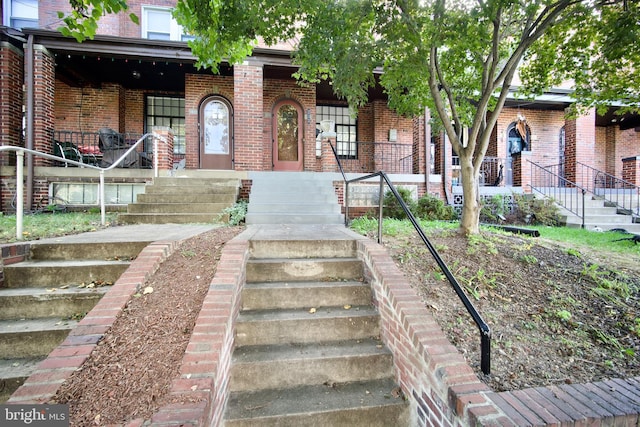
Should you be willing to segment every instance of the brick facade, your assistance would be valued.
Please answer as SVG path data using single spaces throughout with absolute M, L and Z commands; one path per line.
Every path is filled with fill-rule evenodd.
M 22 88 L 24 80 L 24 54 L 19 48 L 7 41 L 0 41 L 0 145 L 7 145 L 18 146 L 22 145 L 22 118 L 23 92 Z M 0 165 L 7 165 L 16 162 L 9 160 L 15 158 L 14 154 L 4 153 L 0 153 Z

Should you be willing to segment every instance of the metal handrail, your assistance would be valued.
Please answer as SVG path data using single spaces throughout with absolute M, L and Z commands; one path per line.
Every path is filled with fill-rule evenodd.
M 544 196 L 552 199 L 556 203 L 581 219 L 581 228 L 585 229 L 585 202 L 587 190 L 576 183 L 569 180 L 558 174 L 551 171 L 549 167 L 542 166 L 527 159 L 527 161 L 531 166 L 531 181 L 528 186 L 533 190 Z
M 581 167 L 580 174 L 583 183 L 585 183 L 588 191 L 621 209 L 630 213 L 635 216 L 640 216 L 640 187 L 630 182 L 580 162 L 575 163 Z
M 15 151 L 17 156 L 16 165 L 16 240 L 22 240 L 24 207 L 24 154 L 27 153 L 48 159 L 72 164 L 80 167 L 92 169 L 99 171 L 99 196 L 101 212 L 101 226 L 106 224 L 105 192 L 104 173 L 115 168 L 141 143 L 149 136 L 154 136 L 154 159 L 155 177 L 158 177 L 158 140 L 168 143 L 165 138 L 154 133 L 149 133 L 144 135 L 110 166 L 106 168 L 83 163 L 46 153 L 17 146 L 0 146 L 0 151 Z
M 483 319 L 460 285 L 427 237 L 415 217 L 409 209 L 395 187 L 391 182 L 385 172 L 381 171 L 371 174 L 349 180 L 347 180 L 340 164 L 340 160 L 332 144 L 328 142 L 332 148 L 345 182 L 345 222 L 348 222 L 348 204 L 349 184 L 355 182 L 369 179 L 380 176 L 379 216 L 378 221 L 378 243 L 382 243 L 382 222 L 383 200 L 383 192 L 385 182 L 400 205 L 431 254 L 478 327 L 481 337 L 481 370 L 486 375 L 490 374 L 491 358 L 491 330 L 487 324 Z

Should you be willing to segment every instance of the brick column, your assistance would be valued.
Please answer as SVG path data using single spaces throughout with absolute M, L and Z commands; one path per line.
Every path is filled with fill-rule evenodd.
M 621 159 L 623 163 L 622 174 L 622 179 L 631 183 L 635 185 L 640 186 L 640 156 L 635 156 Z
M 531 166 L 529 162 L 531 159 L 531 151 L 522 151 L 522 152 L 512 155 L 512 162 L 513 186 L 522 188 L 525 193 L 531 193 Z
M 330 144 L 335 148 L 336 146 L 336 139 L 337 137 L 335 132 L 328 132 L 321 135 L 322 140 L 321 151 L 321 172 L 334 172 L 339 171 L 338 164 Z
M 173 156 L 174 152 L 173 148 L 174 134 L 171 128 L 165 127 L 159 127 L 154 129 L 153 133 L 159 137 L 157 144 L 157 153 L 154 154 L 158 156 L 158 170 L 173 170 Z
M 55 82 L 55 61 L 52 55 L 42 45 L 34 45 L 34 107 L 33 111 L 34 129 L 34 150 L 41 151 L 47 153 L 53 153 L 54 110 Z M 51 164 L 51 160 L 36 156 L 34 159 L 34 165 L 39 166 Z
M 0 57 L 3 59 L 0 62 L 0 94 L 0 145 L 4 145 L 19 146 L 24 145 L 21 135 L 23 111 L 22 113 L 23 97 L 24 71 L 24 54 L 17 47 L 7 41 L 2 41 L 0 44 Z M 0 165 L 6 165 L 15 164 L 15 157 L 14 153 L 4 152 L 0 154 Z
M 587 183 L 581 181 L 586 174 L 578 174 L 579 167 L 577 162 L 585 164 L 589 166 L 595 167 L 595 153 L 596 131 L 595 121 L 596 115 L 595 110 L 591 110 L 586 114 L 577 118 L 567 119 L 565 126 L 565 177 L 581 186 L 586 186 Z
M 264 136 L 263 76 L 263 68 L 261 64 L 245 63 L 234 66 L 234 135 L 235 157 L 235 170 L 250 170 L 259 171 L 265 169 L 264 164 L 272 162 L 263 158 L 263 145 L 268 143 Z

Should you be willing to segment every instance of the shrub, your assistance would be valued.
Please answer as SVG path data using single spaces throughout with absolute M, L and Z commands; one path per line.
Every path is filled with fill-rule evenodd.
M 391 191 L 387 191 L 384 196 L 383 203 L 384 208 L 383 211 L 383 216 L 388 218 L 403 219 L 407 217 L 399 202 Z M 413 199 L 410 190 L 402 187 L 398 187 L 397 190 L 404 202 L 413 214 L 416 210 L 416 203 Z
M 453 220 L 458 218 L 454 208 L 445 204 L 443 200 L 429 194 L 425 194 L 418 200 L 415 214 L 420 218 L 431 221 L 436 220 Z
M 521 195 L 514 195 L 517 208 L 516 215 L 519 222 L 531 224 L 538 224 L 550 226 L 558 226 L 560 216 L 559 209 L 552 199 L 540 199 L 530 195 Z

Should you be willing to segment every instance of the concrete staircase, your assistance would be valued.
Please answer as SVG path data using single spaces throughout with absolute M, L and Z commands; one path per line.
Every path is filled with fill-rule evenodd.
M 228 220 L 222 214 L 223 210 L 228 207 L 233 206 L 237 199 L 240 183 L 238 179 L 226 178 L 171 177 L 154 178 L 152 185 L 146 186 L 145 193 L 138 195 L 135 203 L 128 205 L 127 212 L 119 215 L 119 221 L 125 224 L 168 224 L 209 223 Z
M 609 204 L 605 200 L 598 198 L 586 196 L 585 201 L 585 229 L 592 230 L 597 227 L 605 231 L 617 228 L 621 228 L 631 233 L 640 234 L 640 223 L 635 223 L 631 215 L 620 213 L 618 208 Z M 561 207 L 561 213 L 565 226 L 570 227 L 580 228 L 582 221 L 580 217 Z M 573 209 L 580 212 L 582 208 L 581 198 L 576 198 L 578 206 Z
M 392 355 L 379 340 L 379 316 L 372 304 L 371 288 L 363 282 L 363 264 L 355 257 L 355 242 L 351 240 L 251 240 L 252 257 L 247 264 L 246 283 L 242 296 L 242 308 L 236 325 L 236 346 L 232 359 L 229 400 L 225 420 L 225 426 L 391 426 L 408 425 L 409 406 L 401 397 L 393 376 Z
M 4 267 L 4 287 L 0 289 L 0 373 L 0 402 L 4 402 L 31 374 L 39 362 L 61 343 L 83 315 L 91 310 L 108 289 L 107 284 L 115 282 L 128 267 L 132 259 L 146 246 L 147 242 L 124 243 L 115 242 L 96 244 L 31 244 L 30 260 Z
M 253 180 L 246 218 L 246 224 L 344 224 L 344 218 L 333 185 L 331 177 L 326 174 L 309 172 L 251 172 L 249 178 Z

